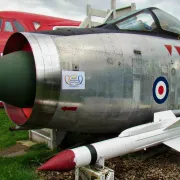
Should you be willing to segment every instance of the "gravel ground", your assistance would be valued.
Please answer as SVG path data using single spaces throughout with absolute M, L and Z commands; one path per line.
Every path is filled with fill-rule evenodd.
M 163 146 L 159 147 L 156 147 L 147 151 L 143 151 L 125 156 L 116 158 L 106 161 L 106 166 L 115 170 L 115 180 L 180 180 L 180 156 L 179 152 L 170 149 Z M 41 180 L 74 180 L 74 171 L 62 173 L 60 172 L 40 172 L 36 171 L 39 176 Z

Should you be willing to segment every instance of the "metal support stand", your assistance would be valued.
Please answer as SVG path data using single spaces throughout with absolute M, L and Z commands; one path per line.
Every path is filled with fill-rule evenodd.
M 58 129 L 41 129 L 39 130 L 30 130 L 29 133 L 29 139 L 36 142 L 42 143 L 46 143 L 50 149 L 54 149 L 58 147 L 58 146 L 62 141 L 65 137 L 66 136 L 66 132 L 57 130 Z
M 116 17 L 116 0 L 111 0 L 111 9 L 113 10 L 112 19 L 115 19 Z
M 96 165 L 92 166 L 88 166 L 84 167 L 76 168 L 75 173 L 75 180 L 114 180 L 114 170 L 113 170 L 109 168 L 104 166 L 104 158 L 100 158 L 100 160 Z

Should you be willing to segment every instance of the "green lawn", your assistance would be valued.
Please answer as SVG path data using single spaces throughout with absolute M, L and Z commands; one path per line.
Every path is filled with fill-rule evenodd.
M 46 158 L 51 156 L 54 153 L 45 146 L 47 145 L 41 144 L 37 144 L 39 145 L 35 145 L 29 149 L 29 151 L 25 155 L 17 157 L 10 158 L 6 158 L 0 157 L 0 180 L 34 180 L 39 179 L 35 171 L 41 164 L 42 162 L 46 161 Z
M 35 172 L 36 168 L 39 167 L 42 162 L 46 161 L 45 157 L 46 158 L 52 155 L 53 153 L 55 153 L 48 149 L 46 145 L 42 144 L 39 144 L 32 146 L 26 154 L 22 156 L 17 157 L 9 158 L 0 157 L 0 180 L 35 180 L 39 179 Z M 13 132 L 9 131 L 9 126 L 12 126 L 13 124 L 8 118 L 3 109 L 0 109 L 0 150 L 10 147 L 16 144 L 16 141 L 20 140 L 24 140 L 28 139 L 28 131 L 17 131 Z
M 0 150 L 4 149 L 5 148 L 9 147 L 16 144 L 16 141 L 20 140 L 24 140 L 28 139 L 28 131 L 17 131 L 13 132 L 9 131 L 9 127 L 14 125 L 11 121 L 6 114 L 5 110 L 4 109 L 0 109 Z

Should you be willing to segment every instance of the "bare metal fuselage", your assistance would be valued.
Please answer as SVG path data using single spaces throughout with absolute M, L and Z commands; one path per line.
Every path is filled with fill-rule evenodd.
M 32 48 L 35 60 L 37 75 L 37 83 L 35 104 L 30 118 L 24 126 L 36 127 L 37 123 L 39 127 L 57 128 L 68 131 L 74 131 L 96 133 L 115 133 L 133 126 L 145 123 L 152 121 L 154 112 L 171 109 L 176 111 L 180 106 L 180 56 L 174 46 L 180 46 L 180 41 L 153 36 L 121 33 L 109 33 L 68 36 L 58 36 L 38 34 L 33 34 L 23 33 Z M 73 71 L 75 67 L 77 71 L 85 71 L 85 90 L 64 90 L 61 88 L 62 70 Z M 167 79 L 169 86 L 169 91 L 167 100 L 161 104 L 156 103 L 153 96 L 153 86 L 156 79 L 162 76 Z M 62 111 L 61 107 L 77 107 L 77 111 Z M 164 45 L 172 45 L 172 53 L 170 53 Z

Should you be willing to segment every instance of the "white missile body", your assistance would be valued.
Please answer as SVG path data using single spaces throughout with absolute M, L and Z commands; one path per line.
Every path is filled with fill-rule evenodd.
M 180 126 L 175 127 L 177 126 L 176 125 L 180 124 L 180 118 L 173 118 L 175 119 L 163 120 L 164 121 L 155 122 L 131 128 L 122 132 L 118 137 L 104 141 L 92 144 L 96 150 L 97 154 L 97 160 L 100 158 L 109 159 L 115 157 L 124 155 L 129 153 L 134 152 L 145 149 L 149 147 L 163 143 L 179 151 L 180 151 Z M 91 162 L 91 155 L 89 149 L 85 146 L 73 149 L 73 151 L 75 154 L 75 158 L 74 160 L 76 164 L 76 167 L 80 167 L 82 166 L 89 165 Z
M 102 158 L 106 160 L 112 158 L 134 152 L 163 143 L 180 152 L 180 118 L 176 118 L 172 111 L 165 111 L 163 112 L 155 113 L 154 118 L 154 122 L 142 125 L 128 129 L 122 132 L 118 137 L 100 142 L 92 144 L 88 146 L 84 146 L 69 150 L 64 151 L 60 153 L 52 159 L 50 160 L 41 167 L 40 166 L 40 170 L 55 170 L 51 168 L 48 169 L 48 162 L 53 168 L 52 162 L 55 161 L 56 166 L 56 170 L 63 170 L 63 167 L 58 167 L 57 161 L 61 162 L 62 158 L 60 156 L 66 152 L 69 154 L 65 159 L 63 158 L 63 165 L 67 160 L 68 164 L 70 160 L 73 161 L 75 167 L 79 167 L 84 166 L 91 164 L 96 163 Z M 72 153 L 74 158 L 69 158 Z

